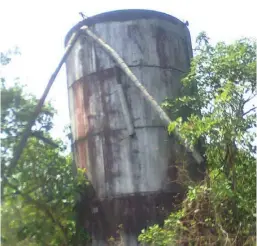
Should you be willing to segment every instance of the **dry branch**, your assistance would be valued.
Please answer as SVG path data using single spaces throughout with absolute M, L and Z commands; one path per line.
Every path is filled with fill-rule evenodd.
M 35 122 L 42 109 L 43 106 L 46 98 L 58 74 L 63 64 L 66 60 L 73 46 L 77 39 L 80 34 L 78 33 L 74 33 L 76 34 L 73 34 L 67 46 L 63 56 L 57 67 L 54 72 L 50 78 L 42 96 L 41 97 L 36 107 L 34 112 L 31 117 L 24 131 L 20 141 L 14 152 L 14 156 L 8 168 L 7 177 L 11 175 L 12 174 L 12 170 L 16 167 L 23 150 L 26 145 L 28 139 L 31 134 L 31 129 Z

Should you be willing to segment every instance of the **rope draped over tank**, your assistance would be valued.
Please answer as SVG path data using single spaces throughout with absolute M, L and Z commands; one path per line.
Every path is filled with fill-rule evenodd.
M 64 53 L 57 67 L 54 72 L 51 76 L 45 89 L 24 131 L 18 146 L 17 147 L 14 152 L 14 156 L 9 166 L 9 169 L 6 178 L 12 174 L 12 171 L 16 166 L 24 148 L 26 145 L 27 141 L 31 134 L 31 129 L 41 111 L 47 96 L 61 68 L 63 64 L 66 60 L 79 36 L 82 35 L 89 37 L 103 49 L 117 64 L 124 73 L 128 76 L 135 86 L 139 89 L 143 96 L 150 104 L 153 109 L 158 112 L 160 117 L 163 121 L 166 127 L 170 124 L 171 120 L 164 110 L 160 106 L 152 96 L 148 92 L 146 89 L 130 69 L 125 62 L 119 55 L 111 46 L 106 43 L 99 37 L 90 30 L 88 26 L 84 25 L 79 29 L 72 34 L 68 42 Z M 198 164 L 202 164 L 203 159 L 199 152 L 195 148 L 191 149 L 185 141 L 181 137 L 177 128 L 175 130 L 175 135 L 182 143 L 187 150 L 191 152 L 194 158 Z
M 158 112 L 160 117 L 163 121 L 166 127 L 167 126 L 171 123 L 171 120 L 164 110 L 163 110 L 153 97 L 150 95 L 146 89 L 142 84 L 137 78 L 127 65 L 124 60 L 120 57 L 116 51 L 107 44 L 100 38 L 93 33 L 88 27 L 84 25 L 80 28 L 86 36 L 88 36 L 94 40 L 106 53 L 112 57 L 112 58 L 126 75 L 127 75 L 134 84 L 140 91 L 146 100 L 151 104 L 152 108 Z M 181 141 L 186 149 L 191 152 L 197 163 L 199 164 L 203 162 L 203 159 L 199 152 L 195 149 L 190 149 L 187 143 L 181 138 L 177 128 L 176 127 L 174 132 L 176 137 Z

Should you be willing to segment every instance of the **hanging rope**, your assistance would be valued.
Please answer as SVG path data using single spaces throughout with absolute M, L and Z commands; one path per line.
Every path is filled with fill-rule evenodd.
M 133 83 L 140 91 L 145 99 L 151 104 L 152 108 L 158 112 L 166 127 L 170 124 L 171 120 L 163 109 L 159 105 L 140 82 L 116 51 L 107 44 L 100 38 L 93 33 L 88 27 L 89 26 L 84 25 L 75 33 L 71 37 L 67 45 L 63 56 L 56 69 L 50 78 L 42 96 L 39 101 L 32 116 L 25 129 L 21 138 L 20 142 L 14 152 L 14 156 L 8 168 L 7 177 L 11 175 L 13 170 L 16 166 L 26 144 L 28 139 L 31 134 L 31 129 L 41 111 L 44 104 L 46 98 L 55 80 L 63 64 L 66 60 L 73 47 L 79 36 L 83 33 L 91 38 L 115 61 L 122 70 L 130 79 Z M 198 164 L 202 163 L 203 159 L 199 153 L 199 152 L 194 149 L 190 149 L 186 143 L 181 137 L 177 129 L 175 129 L 175 134 L 184 145 L 186 149 L 190 151 Z

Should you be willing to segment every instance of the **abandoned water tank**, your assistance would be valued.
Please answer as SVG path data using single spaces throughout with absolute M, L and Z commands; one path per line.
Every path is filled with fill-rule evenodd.
M 94 192 L 94 199 L 83 197 L 78 214 L 80 226 L 84 227 L 93 236 L 93 245 L 106 245 L 106 240 L 111 236 L 115 236 L 118 226 L 122 225 L 124 245 L 137 245 L 137 236 L 142 229 L 154 223 L 161 223 L 173 208 L 174 197 L 183 191 L 180 184 L 177 166 L 187 162 L 191 177 L 197 177 L 196 165 L 191 155 L 182 148 L 173 137 L 168 136 L 167 130 L 157 114 L 143 97 L 140 92 L 104 51 L 86 35 L 79 37 L 72 50 L 66 62 L 70 112 L 75 160 L 78 167 L 87 169 L 87 174 L 92 184 Z M 169 15 L 155 11 L 145 10 L 120 10 L 100 14 L 86 19 L 74 26 L 68 34 L 65 42 L 67 43 L 73 32 L 78 31 L 81 26 L 86 25 L 115 50 L 124 60 L 133 72 L 160 105 L 166 97 L 173 98 L 178 96 L 181 86 L 181 78 L 189 69 L 192 52 L 190 36 L 188 29 L 184 23 Z M 133 127 L 128 127 L 127 120 L 129 114 Z M 127 109 L 124 114 L 124 104 L 127 104 Z M 120 96 L 123 89 L 124 97 Z
M 139 91 L 127 77 L 126 75 L 117 69 L 116 65 L 104 51 L 88 37 L 80 36 L 66 62 L 70 113 L 76 162 L 78 167 L 85 168 L 98 196 L 102 198 L 138 193 L 157 192 L 164 190 L 170 190 L 176 192 L 179 188 L 176 184 L 170 185 L 170 180 L 176 176 L 172 171 L 172 165 L 175 159 L 176 149 L 175 143 L 169 136 L 158 115 L 143 98 Z M 180 79 L 188 71 L 192 52 L 190 36 L 188 29 L 184 23 L 169 15 L 155 11 L 145 10 L 120 10 L 100 14 L 89 18 L 79 23 L 67 34 L 66 41 L 70 38 L 71 33 L 79 29 L 83 24 L 87 25 L 108 44 L 114 48 L 149 92 L 160 105 L 166 97 L 173 98 L 177 96 L 181 87 Z M 122 85 L 135 132 L 134 136 L 129 135 L 118 91 L 118 84 Z

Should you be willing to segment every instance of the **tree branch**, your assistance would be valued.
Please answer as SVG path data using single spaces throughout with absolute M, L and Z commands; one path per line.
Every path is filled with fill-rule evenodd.
M 38 131 L 35 131 L 31 132 L 31 135 L 38 139 L 43 141 L 45 143 L 53 147 L 53 148 L 57 148 L 59 147 L 58 144 L 54 143 L 51 139 L 44 137 L 42 132 Z
M 252 111 L 254 111 L 257 107 L 254 107 L 249 110 L 245 112 L 244 112 L 242 116 L 244 116 L 251 112 Z
M 7 176 L 11 175 L 12 171 L 17 165 L 19 159 L 21 155 L 29 137 L 31 134 L 31 129 L 40 113 L 45 101 L 48 94 L 60 70 L 62 66 L 69 54 L 80 33 L 78 32 L 74 34 L 73 34 L 67 46 L 63 56 L 56 69 L 50 78 L 46 87 L 36 107 L 34 112 L 31 117 L 24 131 L 21 139 L 18 146 L 17 147 L 14 152 L 14 156 L 10 164 Z
M 257 94 L 253 94 L 252 96 L 245 100 L 244 99 L 243 105 L 244 105 L 248 102 L 252 100 L 253 98 L 257 96 Z
M 25 194 L 18 189 L 19 188 L 14 185 L 12 185 L 5 177 L 5 184 L 16 191 L 16 194 L 18 194 L 25 198 L 26 200 L 32 204 L 34 204 L 37 208 L 45 213 L 52 221 L 55 224 L 60 228 L 63 234 L 65 241 L 66 245 L 68 245 L 69 239 L 68 241 L 67 233 L 63 225 L 54 217 L 52 213 L 47 206 L 38 201 L 33 199 L 32 197 L 27 194 Z

